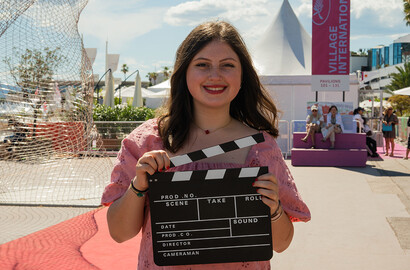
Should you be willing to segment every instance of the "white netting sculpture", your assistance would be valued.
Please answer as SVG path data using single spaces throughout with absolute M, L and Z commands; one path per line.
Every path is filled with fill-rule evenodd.
M 87 3 L 87 0 L 9 0 L 0 2 L 0 203 L 35 204 L 67 204 L 98 205 L 103 188 L 107 184 L 112 165 L 110 159 L 97 150 L 95 144 L 98 134 L 93 127 L 92 114 L 93 84 L 91 66 L 78 32 L 77 24 L 81 12 Z

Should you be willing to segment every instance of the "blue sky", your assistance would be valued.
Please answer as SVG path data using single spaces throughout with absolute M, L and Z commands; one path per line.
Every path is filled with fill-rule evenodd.
M 129 66 L 130 72 L 139 69 L 143 81 L 148 79 L 144 76 L 149 72 L 161 70 L 166 66 L 171 67 L 174 61 L 176 49 L 189 32 L 197 25 L 205 21 L 213 19 L 221 19 L 229 21 L 238 28 L 249 48 L 253 46 L 260 38 L 279 10 L 283 0 L 197 0 L 193 1 L 171 0 L 90 0 L 80 16 L 79 31 L 83 36 L 84 47 L 97 48 L 97 57 L 93 66 L 95 74 L 103 75 L 105 67 L 105 44 L 108 39 L 108 52 L 120 54 L 119 67 L 113 76 L 123 78 L 123 74 L 119 71 L 121 65 L 125 63 Z M 405 25 L 403 18 L 402 0 L 351 0 L 351 42 L 350 49 L 356 51 L 360 48 L 370 48 L 381 44 L 388 45 L 401 36 L 410 33 L 410 28 Z M 307 32 L 311 34 L 311 0 L 288 0 L 292 7 Z

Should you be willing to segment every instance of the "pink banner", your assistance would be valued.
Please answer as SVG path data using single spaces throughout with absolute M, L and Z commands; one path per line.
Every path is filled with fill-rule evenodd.
M 349 74 L 350 64 L 350 0 L 313 0 L 312 5 L 312 75 L 345 75 Z

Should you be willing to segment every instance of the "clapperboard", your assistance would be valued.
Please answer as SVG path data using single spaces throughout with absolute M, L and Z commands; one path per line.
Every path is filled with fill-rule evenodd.
M 273 254 L 272 249 L 270 215 L 269 207 L 264 204 L 252 184 L 258 176 L 268 173 L 268 167 L 250 167 L 229 169 L 169 172 L 157 173 L 148 176 L 154 262 L 160 266 L 216 263 L 271 260 Z M 263 134 L 260 133 L 247 137 L 183 155 L 171 158 L 171 166 L 178 166 L 256 144 L 265 140 Z

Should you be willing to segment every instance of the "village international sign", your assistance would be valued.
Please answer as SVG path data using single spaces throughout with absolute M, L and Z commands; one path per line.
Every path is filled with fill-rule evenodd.
M 350 48 L 350 0 L 313 0 L 312 5 L 312 91 L 349 91 Z

